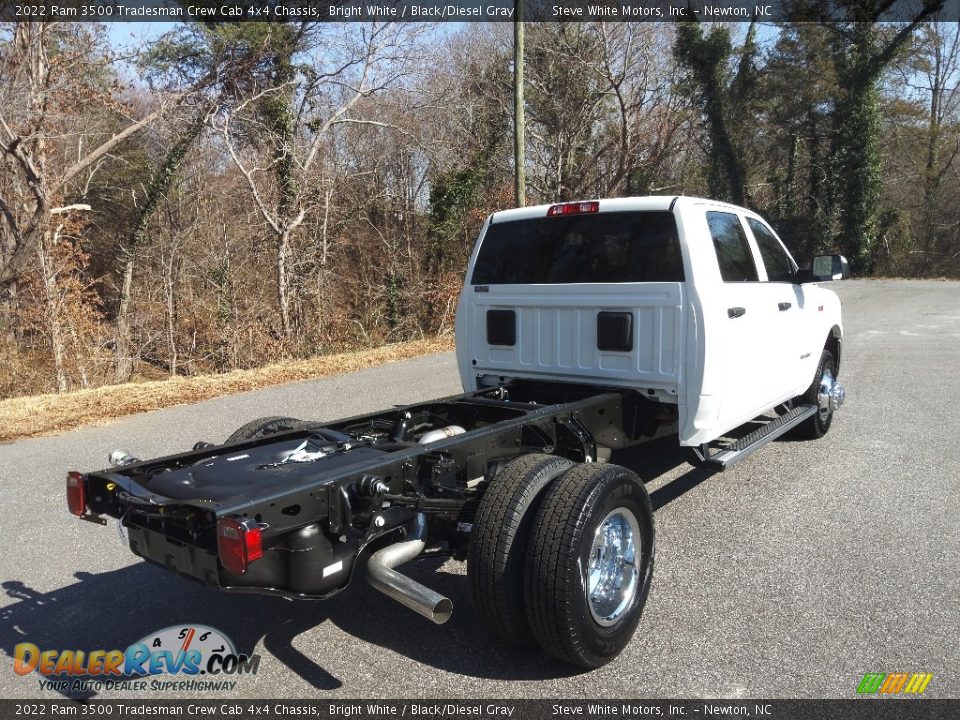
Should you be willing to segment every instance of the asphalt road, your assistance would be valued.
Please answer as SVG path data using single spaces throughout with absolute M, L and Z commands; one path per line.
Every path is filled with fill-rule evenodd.
M 451 352 L 319 381 L 298 383 L 151 413 L 56 436 L 0 445 L 0 587 L 0 697 L 57 698 L 57 693 L 40 689 L 37 675 L 15 676 L 11 659 L 15 643 L 29 641 L 44 649 L 120 649 L 156 630 L 179 623 L 208 623 L 232 637 L 240 650 L 262 655 L 259 674 L 241 679 L 235 695 L 251 698 L 452 697 L 850 697 L 865 672 L 932 672 L 929 697 L 960 697 L 960 282 L 852 281 L 836 285 L 844 303 L 846 332 L 842 373 L 849 395 L 828 436 L 819 442 L 777 441 L 721 476 L 693 469 L 669 443 L 618 458 L 645 477 L 656 508 L 658 544 L 653 590 L 636 637 L 616 661 L 596 671 L 581 674 L 537 654 L 519 654 L 494 645 L 477 625 L 460 563 L 427 560 L 407 566 L 413 575 L 451 597 L 455 616 L 446 626 L 434 626 L 361 583 L 323 604 L 217 593 L 138 561 L 118 539 L 115 526 L 97 527 L 66 515 L 63 486 L 65 469 L 102 469 L 108 451 L 121 446 L 147 458 L 189 448 L 198 438 L 219 442 L 238 426 L 258 416 L 282 414 L 323 420 L 453 393 L 460 389 Z M 128 697 L 129 693 L 103 692 L 101 699 Z

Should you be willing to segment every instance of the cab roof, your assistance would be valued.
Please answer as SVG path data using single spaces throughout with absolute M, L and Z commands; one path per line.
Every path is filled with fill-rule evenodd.
M 599 202 L 598 212 L 650 211 L 665 211 L 673 209 L 677 204 L 688 205 L 707 203 L 739 210 L 745 209 L 719 201 L 689 196 L 664 195 L 660 196 L 645 196 L 574 201 L 568 201 L 572 203 L 585 202 Z M 554 203 L 504 210 L 493 213 L 490 218 L 491 223 L 495 223 L 541 217 L 546 217 L 549 209 L 555 205 L 567 204 L 567 202 Z

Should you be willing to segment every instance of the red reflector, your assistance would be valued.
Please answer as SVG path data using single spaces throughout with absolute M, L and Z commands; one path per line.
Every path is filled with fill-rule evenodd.
M 599 201 L 588 201 L 586 202 L 577 202 L 565 203 L 551 206 L 548 210 L 547 217 L 557 216 L 574 215 L 591 213 L 595 213 L 599 211 Z
M 217 535 L 218 555 L 223 566 L 228 572 L 238 575 L 243 574 L 247 571 L 249 564 L 263 556 L 261 529 L 257 523 L 251 520 L 240 521 L 229 518 L 221 518 L 217 525 Z
M 78 516 L 82 516 L 86 510 L 85 493 L 85 478 L 81 472 L 71 471 L 67 473 L 66 489 L 68 508 L 70 513 Z

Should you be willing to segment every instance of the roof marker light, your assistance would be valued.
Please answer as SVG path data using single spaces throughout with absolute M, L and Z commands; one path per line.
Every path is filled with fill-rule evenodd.
M 599 201 L 585 201 L 583 202 L 572 202 L 553 205 L 548 209 L 547 216 L 550 217 L 595 213 L 599 211 Z

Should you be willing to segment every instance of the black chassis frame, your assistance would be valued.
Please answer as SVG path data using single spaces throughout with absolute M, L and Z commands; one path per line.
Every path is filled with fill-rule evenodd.
M 278 489 L 232 497 L 227 501 L 170 499 L 150 492 L 149 477 L 166 470 L 183 468 L 224 453 L 224 446 L 199 443 L 193 451 L 84 475 L 89 513 L 83 518 L 103 523 L 102 514 L 116 517 L 127 530 L 131 551 L 172 571 L 222 590 L 274 594 L 295 598 L 320 599 L 348 586 L 359 557 L 405 537 L 420 512 L 426 516 L 432 550 L 463 558 L 474 514 L 485 487 L 511 458 L 534 452 L 557 454 L 578 462 L 596 460 L 599 448 L 620 449 L 661 435 L 676 419 L 676 406 L 655 403 L 634 390 L 558 382 L 515 380 L 496 387 L 326 423 L 320 423 L 227 446 L 232 453 L 332 431 L 368 442 L 387 429 L 429 417 L 433 428 L 459 423 L 467 432 L 427 444 L 389 438 L 371 445 L 384 455 L 324 472 L 322 460 L 311 473 L 308 462 L 301 477 Z M 253 519 L 262 527 L 264 555 L 239 576 L 226 571 L 217 559 L 216 524 L 219 518 Z

